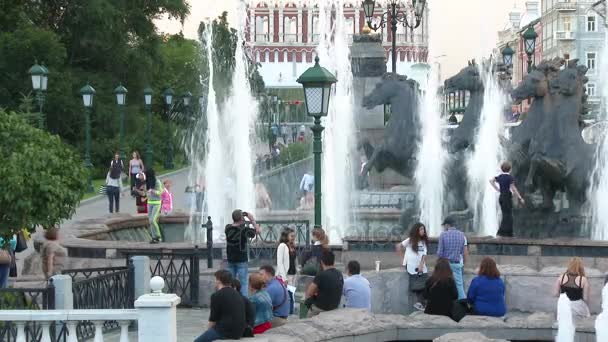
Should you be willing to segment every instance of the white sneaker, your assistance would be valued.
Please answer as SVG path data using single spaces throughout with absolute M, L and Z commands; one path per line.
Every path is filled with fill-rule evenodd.
M 425 306 L 419 302 L 418 302 L 414 304 L 414 307 L 416 310 L 423 311 L 425 310 Z

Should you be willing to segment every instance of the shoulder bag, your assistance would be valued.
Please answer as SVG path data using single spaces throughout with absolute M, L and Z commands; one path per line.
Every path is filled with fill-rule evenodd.
M 10 265 L 12 259 L 10 253 L 7 249 L 1 248 L 0 249 L 0 265 Z

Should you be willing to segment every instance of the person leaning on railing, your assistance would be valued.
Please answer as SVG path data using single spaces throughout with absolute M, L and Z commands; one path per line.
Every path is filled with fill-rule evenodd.
M 45 233 L 46 240 L 41 247 L 42 268 L 46 279 L 61 273 L 65 266 L 67 257 L 67 251 L 58 243 L 58 228 L 52 227 L 47 229 Z

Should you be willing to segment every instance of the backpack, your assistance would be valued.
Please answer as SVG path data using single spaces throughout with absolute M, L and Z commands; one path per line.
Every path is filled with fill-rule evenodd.
M 117 162 L 116 160 L 112 160 L 110 170 L 110 178 L 115 179 L 119 179 L 123 170 L 123 165 L 121 160 Z

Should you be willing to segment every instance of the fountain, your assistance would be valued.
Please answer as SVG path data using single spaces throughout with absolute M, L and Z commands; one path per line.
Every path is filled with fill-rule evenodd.
M 502 129 L 502 114 L 506 103 L 505 98 L 493 74 L 492 65 L 486 65 L 482 62 L 480 71 L 483 76 L 485 91 L 480 119 L 475 138 L 474 149 L 470 154 L 466 164 L 469 186 L 468 201 L 473 210 L 473 225 L 481 235 L 495 235 L 498 228 L 498 195 L 487 181 L 497 175 L 499 171 L 498 167 L 504 155 L 500 142 L 500 137 Z
M 574 325 L 572 313 L 570 305 L 570 301 L 566 294 L 562 293 L 558 299 L 557 310 L 557 316 L 558 330 L 555 342 L 573 342 L 576 330 Z

